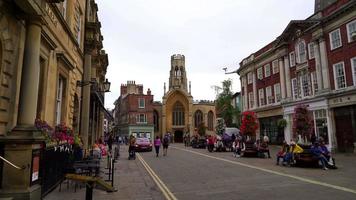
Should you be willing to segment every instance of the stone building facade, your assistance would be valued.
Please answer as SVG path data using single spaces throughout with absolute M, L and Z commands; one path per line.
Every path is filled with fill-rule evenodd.
M 159 123 L 159 127 L 155 129 L 157 134 L 162 135 L 168 132 L 172 134 L 176 142 L 182 142 L 184 134 L 188 132 L 192 136 L 200 124 L 204 123 L 207 128 L 206 131 L 207 134 L 214 134 L 215 120 L 215 106 L 214 102 L 208 101 L 194 101 L 191 92 L 191 83 L 188 84 L 187 73 L 185 63 L 185 56 L 180 54 L 171 55 L 171 66 L 169 80 L 168 91 L 166 91 L 166 84 L 164 84 L 164 94 L 161 104 L 157 103 L 154 106 L 155 119 Z
M 33 166 L 39 164 L 40 159 L 34 159 L 43 146 L 44 136 L 34 127 L 35 119 L 40 119 L 45 121 L 54 128 L 58 124 L 63 123 L 74 130 L 74 132 L 86 136 L 80 126 L 83 116 L 79 114 L 85 112 L 81 103 L 91 99 L 82 98 L 83 87 L 79 87 L 84 80 L 88 67 L 97 72 L 90 75 L 91 86 L 100 87 L 104 83 L 107 64 L 107 54 L 101 50 L 103 38 L 100 33 L 100 24 L 97 18 L 97 7 L 94 0 L 58 0 L 52 1 L 42 0 L 32 1 L 26 0 L 16 1 L 0 1 L 0 130 L 0 155 L 16 165 L 26 167 L 20 172 L 8 165 L 0 164 L 0 196 L 8 196 L 25 199 L 40 199 L 41 190 L 32 171 Z M 90 23 L 94 23 L 95 32 L 89 30 Z M 87 54 L 93 55 L 88 64 Z M 88 145 L 88 137 L 84 137 L 84 143 Z M 99 131 L 92 135 L 101 135 Z
M 257 113 L 260 124 L 259 135 L 269 135 L 272 141 L 280 142 L 284 139 L 288 141 L 293 138 L 293 114 L 295 106 L 301 104 L 307 105 L 313 120 L 313 132 L 318 137 L 324 138 L 330 148 L 342 151 L 352 151 L 356 141 L 356 36 L 356 2 L 347 0 L 335 0 L 333 1 L 316 1 L 315 13 L 311 16 L 304 20 L 292 20 L 278 38 L 241 61 L 240 67 L 237 71 L 241 78 L 243 110 L 251 110 Z M 283 135 L 277 125 L 278 120 L 283 118 L 287 121 L 287 125 L 284 129 Z
M 151 93 L 150 89 L 148 89 L 146 94 L 143 93 L 143 85 L 134 83 L 136 81 L 127 81 L 127 84 L 121 84 L 121 91 L 120 96 L 115 102 L 115 125 L 117 123 L 118 135 L 123 136 L 128 136 L 132 135 L 136 137 L 145 137 L 150 139 L 154 137 L 153 110 L 153 96 Z

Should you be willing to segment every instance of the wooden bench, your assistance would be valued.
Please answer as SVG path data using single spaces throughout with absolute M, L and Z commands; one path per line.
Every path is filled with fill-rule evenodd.
M 310 149 L 310 146 L 303 146 L 303 151 L 304 152 L 295 154 L 295 164 L 296 166 L 305 167 L 319 167 L 319 159 L 313 155 L 313 154 Z

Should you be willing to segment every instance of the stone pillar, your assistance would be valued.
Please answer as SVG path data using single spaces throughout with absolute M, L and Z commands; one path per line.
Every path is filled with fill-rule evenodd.
M 248 105 L 249 105 L 248 99 L 248 95 L 247 82 L 247 78 L 246 76 L 248 75 L 246 75 L 241 78 L 243 78 L 244 88 L 244 110 L 242 111 L 245 111 L 249 109 Z
M 316 71 L 316 76 L 317 80 L 318 90 L 319 92 L 322 88 L 323 90 L 323 79 L 321 67 L 321 63 L 320 48 L 318 41 L 315 41 L 314 44 L 314 53 L 315 57 Z
M 256 76 L 255 71 L 252 72 L 253 80 L 253 89 L 254 103 L 253 108 L 256 108 L 257 106 L 257 91 L 256 80 Z
M 17 169 L 7 164 L 3 164 L 2 177 L 2 185 L 0 197 L 15 197 L 15 199 L 41 199 L 41 188 L 39 183 L 41 167 L 40 163 L 41 153 L 41 144 L 44 140 L 44 138 L 39 130 L 36 129 L 34 125 L 36 116 L 37 108 L 38 92 L 40 65 L 39 61 L 40 57 L 41 33 L 42 25 L 42 19 L 37 16 L 30 16 L 26 23 L 26 35 L 25 42 L 23 63 L 21 75 L 21 83 L 17 126 L 5 137 L 0 138 L 0 143 L 4 144 L 4 158 L 22 169 Z
M 329 150 L 334 151 L 337 149 L 336 128 L 335 130 L 336 125 L 335 124 L 335 120 L 334 111 L 330 108 L 328 109 L 326 109 L 327 121 L 327 126 L 329 142 L 328 146 Z
M 329 75 L 329 70 L 328 65 L 327 54 L 325 41 L 322 37 L 319 41 L 320 56 L 321 62 L 321 68 L 323 80 L 323 88 L 321 89 L 328 89 L 330 88 Z
M 28 22 L 26 37 L 24 53 L 25 53 L 24 58 L 21 81 L 20 97 L 19 104 L 18 126 L 33 127 L 35 121 L 37 109 L 38 92 L 39 82 L 40 65 L 39 61 L 40 57 L 41 30 L 41 22 L 38 20 L 32 20 Z
M 291 118 L 292 118 L 291 115 L 292 114 L 286 114 L 285 112 L 284 117 L 284 118 L 287 122 L 287 124 L 285 128 L 284 129 L 284 137 L 288 144 L 289 144 L 289 143 L 292 138 L 292 124 L 293 122 Z
M 286 96 L 287 98 L 291 98 L 292 94 L 291 84 L 290 73 L 290 69 L 288 55 L 287 55 L 285 56 L 284 57 L 284 62 L 285 74 L 286 90 Z
M 88 139 L 89 125 L 90 105 L 90 84 L 82 86 L 82 101 L 81 122 L 81 129 L 80 134 L 83 140 L 83 148 L 88 151 Z M 85 53 L 84 64 L 84 72 L 83 79 L 84 83 L 88 83 L 90 81 L 91 77 L 91 55 L 87 53 L 86 55 Z
M 286 97 L 286 88 L 285 73 L 284 67 L 283 60 L 281 57 L 278 62 L 279 62 L 279 67 L 280 81 L 281 97 L 283 99 L 287 98 Z M 274 100 L 277 101 L 277 100 L 278 99 Z

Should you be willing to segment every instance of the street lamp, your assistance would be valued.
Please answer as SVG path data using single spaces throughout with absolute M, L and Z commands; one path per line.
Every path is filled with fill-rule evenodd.
M 98 83 L 95 81 L 79 81 L 79 79 L 76 83 L 76 86 L 79 87 L 83 87 L 87 85 L 91 85 L 90 84 L 94 85 L 98 88 Z M 107 78 L 103 84 L 103 90 L 98 89 L 97 91 L 98 92 L 110 92 L 110 88 L 111 84 L 108 80 Z

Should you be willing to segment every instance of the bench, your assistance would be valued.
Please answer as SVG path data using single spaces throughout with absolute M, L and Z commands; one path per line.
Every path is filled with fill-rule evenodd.
M 296 166 L 305 167 L 319 167 L 319 159 L 313 155 L 313 154 L 310 149 L 310 146 L 302 146 L 303 150 L 303 152 L 301 153 L 296 153 L 295 156 L 295 164 Z

